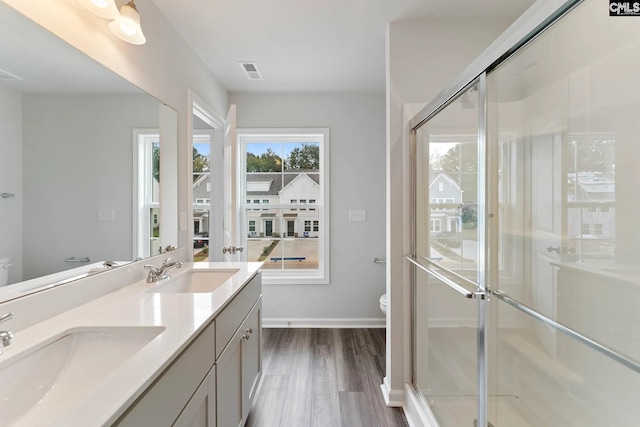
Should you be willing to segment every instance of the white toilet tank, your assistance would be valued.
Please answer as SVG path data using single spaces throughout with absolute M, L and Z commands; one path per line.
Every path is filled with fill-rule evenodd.
M 8 281 L 9 269 L 11 266 L 10 258 L 1 258 L 0 261 L 0 286 L 4 286 L 8 284 Z

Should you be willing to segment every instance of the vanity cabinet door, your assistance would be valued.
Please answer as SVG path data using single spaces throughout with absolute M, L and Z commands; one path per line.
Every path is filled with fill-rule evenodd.
M 182 412 L 173 425 L 173 427 L 216 427 L 216 392 L 215 369 L 213 367 L 200 385 Z
M 249 314 L 246 319 L 242 327 L 244 331 L 244 336 L 242 341 L 243 369 L 243 418 L 247 418 L 252 403 L 260 380 L 262 369 L 262 349 L 261 298 Z
M 216 384 L 218 392 L 216 397 L 217 407 L 217 427 L 238 427 L 243 421 L 243 400 L 242 363 L 243 359 L 242 355 L 243 349 L 242 341 L 244 341 L 242 329 L 238 329 L 226 348 L 219 358 L 216 364 Z

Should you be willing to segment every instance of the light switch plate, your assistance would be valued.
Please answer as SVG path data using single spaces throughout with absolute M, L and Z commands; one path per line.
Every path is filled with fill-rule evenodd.
M 113 209 L 99 209 L 97 212 L 97 220 L 100 222 L 113 222 L 115 219 L 115 214 Z
M 186 231 L 187 229 L 187 213 L 185 212 L 180 212 L 179 217 L 180 232 L 181 231 Z
M 349 212 L 349 221 L 352 222 L 362 222 L 366 221 L 366 210 L 354 210 L 350 209 Z

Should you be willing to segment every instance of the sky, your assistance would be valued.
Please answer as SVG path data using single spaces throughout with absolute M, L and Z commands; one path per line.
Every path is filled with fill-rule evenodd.
M 277 154 L 284 158 L 286 158 L 291 151 L 296 147 L 302 147 L 303 143 L 251 143 L 247 145 L 247 151 L 259 156 L 263 154 L 270 148 Z M 193 145 L 200 154 L 208 156 L 210 153 L 210 147 L 209 143 L 194 143 Z

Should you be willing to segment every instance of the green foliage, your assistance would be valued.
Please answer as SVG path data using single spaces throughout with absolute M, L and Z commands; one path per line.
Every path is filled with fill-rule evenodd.
M 282 158 L 269 148 L 266 152 L 258 156 L 251 152 L 247 152 L 247 172 L 282 172 Z
M 152 165 L 153 169 L 152 174 L 153 178 L 158 182 L 160 181 L 160 149 L 159 144 L 154 143 L 152 146 Z
M 286 170 L 295 170 L 316 171 L 320 169 L 319 156 L 319 145 L 311 143 L 303 143 L 301 147 L 294 148 L 286 159 Z
M 208 157 L 201 154 L 198 151 L 194 146 L 193 149 L 193 181 L 196 181 L 201 175 L 201 173 L 209 171 L 209 161 Z
M 478 162 L 477 149 L 477 145 L 472 143 L 457 143 L 442 156 L 437 160 L 432 159 L 430 167 L 432 171 L 443 171 L 453 180 L 459 185 L 463 192 L 464 197 L 463 201 L 470 202 L 477 200 L 477 166 Z

